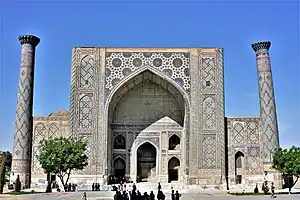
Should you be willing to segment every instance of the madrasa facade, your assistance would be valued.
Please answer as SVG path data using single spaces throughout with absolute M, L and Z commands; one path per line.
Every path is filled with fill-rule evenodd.
M 110 177 L 126 177 L 127 180 L 148 182 L 175 183 L 186 185 L 219 186 L 230 188 L 240 185 L 251 185 L 262 182 L 267 175 L 277 185 L 281 185 L 281 176 L 272 169 L 272 151 L 279 146 L 278 129 L 269 51 L 271 43 L 267 41 L 254 43 L 252 47 L 255 53 L 260 105 L 260 115 L 251 117 L 226 117 L 224 98 L 224 54 L 222 48 L 117 48 L 75 47 L 72 51 L 70 102 L 70 111 L 60 110 L 47 116 L 32 118 L 34 70 L 35 51 L 40 39 L 32 34 L 18 37 L 21 44 L 21 66 L 18 93 L 17 112 L 12 165 L 12 179 L 19 175 L 26 188 L 30 187 L 30 183 L 46 178 L 36 159 L 39 139 L 47 137 L 68 136 L 86 140 L 88 144 L 87 153 L 89 157 L 89 165 L 80 171 L 74 171 L 71 176 L 71 181 L 80 184 L 91 184 L 95 182 L 107 183 Z M 253 55 L 253 71 L 255 68 L 255 59 Z

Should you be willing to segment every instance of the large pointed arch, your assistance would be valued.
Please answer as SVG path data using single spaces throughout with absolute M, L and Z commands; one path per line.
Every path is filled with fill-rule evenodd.
M 186 91 L 184 91 L 182 87 L 172 79 L 167 76 L 160 71 L 151 67 L 152 66 L 145 66 L 136 70 L 132 73 L 120 81 L 117 85 L 110 93 L 107 98 L 105 106 L 105 113 L 107 114 L 109 106 L 113 97 L 118 90 L 125 84 L 130 80 L 143 72 L 148 70 L 149 71 L 155 74 L 159 77 L 165 80 L 169 83 L 173 85 L 180 93 L 185 101 L 186 107 L 189 107 L 190 103 L 188 95 Z
M 112 133 L 112 131 L 109 126 L 109 125 L 112 120 L 112 114 L 115 106 L 119 101 L 128 91 L 137 85 L 139 80 L 137 78 L 140 74 L 147 73 L 153 74 L 154 80 L 150 81 L 160 81 L 164 82 L 165 89 L 171 93 L 176 92 L 180 95 L 176 95 L 182 99 L 178 100 L 183 104 L 183 117 L 181 125 L 184 129 L 184 133 L 186 140 L 189 140 L 189 114 L 190 102 L 189 97 L 186 91 L 177 83 L 172 79 L 167 76 L 160 71 L 154 69 L 150 66 L 146 66 L 137 70 L 119 82 L 117 86 L 110 92 L 106 99 L 104 114 L 104 129 L 102 135 L 102 141 L 107 141 L 103 143 L 103 158 L 108 161 L 104 166 L 104 169 L 107 175 L 108 168 L 110 168 L 108 159 L 111 153 L 108 149 L 108 144 L 111 144 L 111 137 L 108 136 Z M 186 159 L 186 166 L 189 161 L 188 157 L 189 151 L 189 145 L 185 145 Z M 131 82 L 134 81 L 136 85 L 131 86 L 127 84 Z M 126 88 L 128 87 L 133 87 L 131 88 Z

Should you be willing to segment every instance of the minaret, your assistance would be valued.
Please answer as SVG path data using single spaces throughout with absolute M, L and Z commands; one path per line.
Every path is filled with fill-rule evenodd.
M 277 119 L 276 108 L 274 93 L 272 76 L 270 60 L 269 49 L 272 43 L 268 41 L 258 42 L 251 45 L 256 54 L 256 60 L 258 80 L 259 89 L 260 111 L 260 127 L 262 132 L 263 148 L 263 161 L 264 165 L 272 165 L 272 156 L 273 150 L 279 147 L 279 140 Z
M 33 100 L 34 78 L 35 51 L 36 46 L 39 44 L 40 40 L 38 37 L 31 35 L 25 35 L 18 38 L 22 46 L 21 51 L 21 55 L 20 74 L 18 88 L 18 95 L 16 115 L 15 128 L 14 141 L 12 159 L 11 181 L 15 181 L 18 174 L 22 185 L 26 188 L 30 188 L 31 161 L 32 143 L 33 119 Z

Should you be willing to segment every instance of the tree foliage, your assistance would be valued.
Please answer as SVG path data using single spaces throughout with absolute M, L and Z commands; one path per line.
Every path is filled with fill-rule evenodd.
M 76 140 L 72 138 L 58 137 L 60 138 L 54 138 L 44 139 L 40 142 L 39 151 L 37 158 L 41 166 L 46 173 L 52 173 L 56 174 L 64 185 L 67 184 L 72 170 L 82 170 L 88 163 L 88 158 L 86 154 L 86 149 L 87 145 L 86 141 L 80 140 Z M 65 180 L 65 175 L 67 177 Z
M 12 158 L 12 154 L 8 151 L 0 151 L 0 195 L 3 191 L 3 188 L 5 184 L 6 181 L 8 181 L 6 176 L 5 176 L 8 171 L 9 173 L 11 166 Z
M 298 180 L 298 179 L 300 175 L 300 147 L 296 147 L 294 146 L 289 149 L 283 149 L 281 148 L 277 149 L 274 153 L 273 160 L 273 168 L 274 168 L 280 172 L 287 175 L 292 175 L 297 177 L 296 181 L 288 188 L 290 188 L 294 186 Z

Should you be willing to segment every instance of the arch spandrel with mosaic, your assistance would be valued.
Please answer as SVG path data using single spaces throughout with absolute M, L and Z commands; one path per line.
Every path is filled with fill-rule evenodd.
M 151 69 L 162 72 L 165 75 L 176 82 L 180 87 L 188 93 L 190 89 L 190 52 L 106 52 L 105 77 L 105 92 L 107 97 L 117 86 L 120 82 L 133 73 L 140 69 L 144 68 Z

